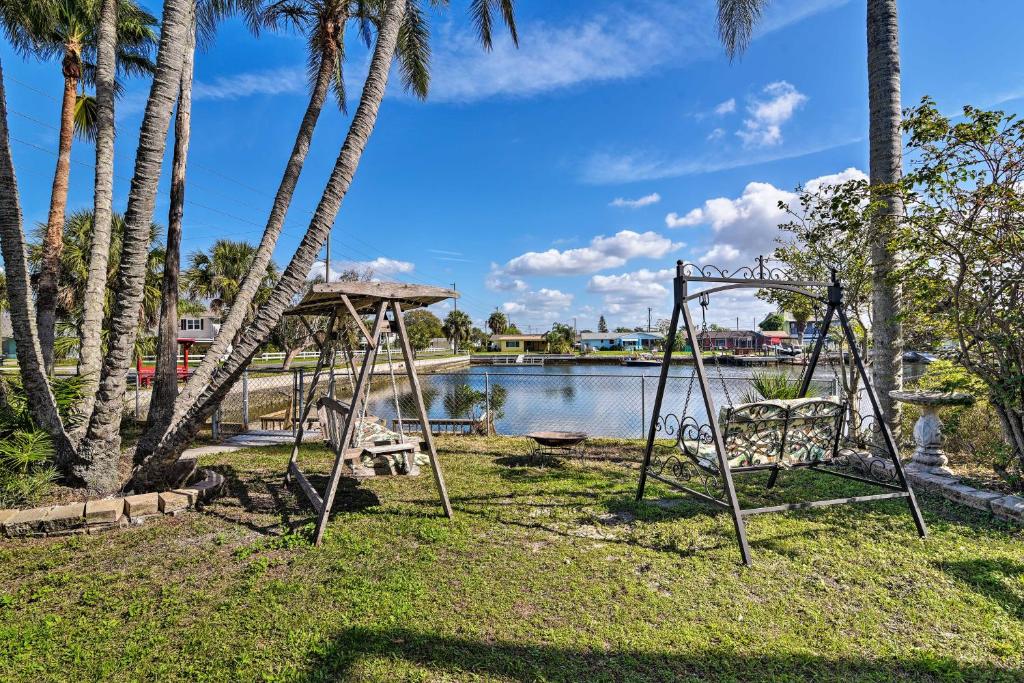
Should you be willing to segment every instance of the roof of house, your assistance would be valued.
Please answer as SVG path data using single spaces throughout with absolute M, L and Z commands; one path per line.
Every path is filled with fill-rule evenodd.
M 717 339 L 748 338 L 755 335 L 755 332 L 748 330 L 732 330 L 714 331 L 710 330 L 706 333 L 698 333 L 698 336 L 707 336 L 708 338 Z
M 599 341 L 606 340 L 613 341 L 621 337 L 623 333 L 617 333 L 585 332 L 580 334 L 581 341 Z
M 545 335 L 541 334 L 503 334 L 501 335 L 492 335 L 490 339 L 493 341 L 511 341 L 515 340 L 526 341 L 542 341 L 545 339 Z

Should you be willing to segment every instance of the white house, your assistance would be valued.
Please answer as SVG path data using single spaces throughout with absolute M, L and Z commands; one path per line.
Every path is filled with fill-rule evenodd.
M 195 315 L 187 315 L 179 317 L 178 334 L 178 339 L 190 339 L 198 343 L 213 343 L 220 326 L 220 317 L 208 311 Z

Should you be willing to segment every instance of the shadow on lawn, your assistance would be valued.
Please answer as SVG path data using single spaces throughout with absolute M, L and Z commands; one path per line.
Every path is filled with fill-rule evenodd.
M 805 653 L 776 652 L 759 655 L 739 655 L 733 649 L 715 648 L 675 652 L 616 649 L 582 649 L 544 644 L 523 644 L 428 634 L 405 629 L 376 629 L 358 627 L 342 630 L 313 660 L 297 680 L 308 682 L 334 681 L 358 674 L 358 665 L 364 657 L 386 662 L 399 660 L 430 669 L 433 674 L 453 678 L 498 678 L 522 681 L 580 681 L 765 680 L 863 680 L 880 681 L 903 680 L 954 680 L 1019 681 L 1020 671 L 983 664 L 961 662 L 938 654 L 907 652 L 903 657 L 831 657 Z
M 937 567 L 978 593 L 994 600 L 1012 616 L 1018 619 L 1024 618 L 1024 563 L 1006 558 L 994 558 L 992 559 L 977 559 L 935 563 Z M 1017 591 L 1012 590 L 1011 585 L 1021 586 Z
M 263 535 L 278 535 L 296 530 L 316 520 L 316 513 L 295 484 L 291 488 L 285 484 L 283 474 L 241 476 L 233 466 L 222 465 L 209 468 L 225 476 L 225 495 L 217 498 L 214 504 L 205 508 L 206 513 L 243 526 Z M 380 505 L 380 500 L 374 492 L 360 485 L 358 481 L 343 476 L 339 482 L 331 513 L 367 511 Z M 329 476 L 320 474 L 308 474 L 308 478 L 313 487 L 321 493 L 326 490 Z M 265 522 L 268 515 L 275 516 L 274 522 Z

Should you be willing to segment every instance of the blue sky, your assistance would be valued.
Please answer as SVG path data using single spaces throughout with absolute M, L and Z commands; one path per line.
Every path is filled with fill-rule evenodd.
M 639 2 L 517 0 L 521 49 L 500 38 L 490 54 L 475 43 L 463 0 L 453 0 L 450 12 L 433 16 L 433 85 L 427 103 L 405 96 L 395 78 L 366 154 L 332 233 L 332 266 L 370 265 L 379 278 L 458 285 L 461 307 L 481 323 L 494 308 L 504 309 L 522 329 L 544 330 L 557 320 L 592 329 L 603 312 L 611 326 L 646 324 L 648 306 L 655 319 L 668 316 L 670 269 L 676 258 L 739 265 L 771 250 L 779 218 L 775 204 L 800 185 L 867 171 L 867 120 L 865 22 L 863 0 L 776 0 L 746 56 L 731 65 L 715 40 L 713 1 Z M 216 43 L 198 58 L 183 250 L 203 248 L 220 236 L 257 242 L 306 101 L 304 41 L 291 35 L 251 38 L 237 21 L 221 27 Z M 1019 111 L 1024 95 L 1024 68 L 1006 47 L 1018 40 L 1024 5 L 993 0 L 906 0 L 901 7 L 904 106 L 930 94 L 950 114 L 967 104 Z M 61 84 L 59 65 L 27 62 L 1 46 L 15 159 L 27 224 L 45 220 L 53 168 Z M 308 222 L 346 131 L 347 118 L 326 108 L 275 256 L 284 265 Z M 135 81 L 119 106 L 116 208 L 123 210 L 146 84 Z M 88 143 L 75 142 L 69 210 L 91 206 L 93 149 Z M 749 328 L 767 309 L 747 296 L 721 300 L 708 321 Z M 349 65 L 350 93 L 356 93 L 367 52 L 353 45 Z M 167 210 L 165 173 L 155 220 L 165 224 Z

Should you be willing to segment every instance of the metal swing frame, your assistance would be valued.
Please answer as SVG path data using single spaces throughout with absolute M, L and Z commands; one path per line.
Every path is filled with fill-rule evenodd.
M 402 312 L 459 296 L 454 290 L 422 285 L 388 282 L 339 282 L 314 285 L 304 299 L 284 314 L 298 316 L 317 344 L 320 354 L 303 405 L 285 478 L 286 483 L 296 482 L 318 514 L 314 537 L 314 545 L 320 545 L 344 468 L 346 449 L 354 434 L 364 409 L 382 336 L 387 328 L 397 336 L 401 349 L 405 375 L 409 378 L 412 398 L 423 430 L 422 435 L 442 508 L 446 517 L 451 518 L 452 512 L 424 401 L 409 337 Z M 329 401 L 333 401 L 334 370 L 340 333 L 337 322 L 347 316 L 352 321 L 357 333 L 366 343 L 366 351 L 354 384 L 351 406 L 346 406 L 341 438 L 332 443 L 335 458 L 325 493 L 318 492 L 298 465 L 298 456 L 304 433 L 304 426 L 314 403 L 315 392 L 322 375 L 329 371 Z M 306 319 L 308 315 L 329 317 L 327 333 L 321 343 Z M 373 317 L 369 328 L 364 321 L 363 315 Z M 349 369 L 356 374 L 348 356 Z
M 893 434 L 883 417 L 879 402 L 859 352 L 854 334 L 844 308 L 843 288 L 834 270 L 831 281 L 803 281 L 789 279 L 783 270 L 769 266 L 760 256 L 756 265 L 731 272 L 714 266 L 699 266 L 678 261 L 673 282 L 674 304 L 646 444 L 636 497 L 638 502 L 643 499 L 647 478 L 652 478 L 729 511 L 733 519 L 742 561 L 747 566 L 753 565 L 744 520 L 753 515 L 843 504 L 905 498 L 920 536 L 927 537 L 927 530 L 919 506 L 904 473 Z M 873 411 L 873 427 L 881 444 L 880 450 L 892 467 L 881 470 L 872 464 L 854 469 L 858 475 L 815 463 L 807 464 L 806 469 L 881 487 L 888 492 L 834 499 L 808 501 L 755 508 L 743 508 L 738 499 L 731 474 L 772 468 L 769 487 L 775 483 L 781 467 L 730 467 L 721 426 L 716 418 L 716 411 L 689 302 L 721 292 L 737 289 L 774 289 L 800 294 L 826 306 L 826 312 L 801 383 L 799 397 L 805 398 L 833 321 L 838 321 Z M 709 433 L 717 456 L 718 469 L 712 472 L 695 463 L 672 455 L 671 476 L 664 475 L 665 463 L 652 463 L 658 431 L 673 433 L 663 418 L 661 411 L 680 319 L 693 356 L 694 374 L 699 384 L 708 419 L 706 424 L 698 424 L 694 418 L 679 417 L 677 441 L 682 439 L 685 431 L 698 438 Z M 686 484 L 696 478 L 704 482 L 704 493 Z M 706 284 L 711 286 L 695 292 L 690 291 L 690 284 Z

